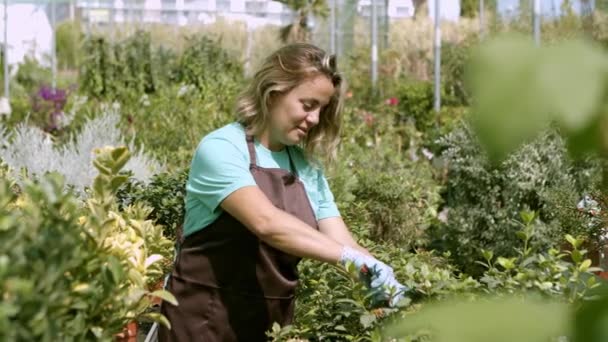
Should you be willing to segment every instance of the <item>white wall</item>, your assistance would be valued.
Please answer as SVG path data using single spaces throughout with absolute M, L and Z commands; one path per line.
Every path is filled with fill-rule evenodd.
M 10 65 L 22 62 L 26 55 L 32 56 L 44 65 L 50 66 L 50 60 L 44 56 L 50 56 L 51 50 L 52 31 L 50 23 L 42 5 L 26 4 L 14 4 L 8 6 L 8 61 Z M 4 42 L 4 6 L 0 6 L 0 42 Z

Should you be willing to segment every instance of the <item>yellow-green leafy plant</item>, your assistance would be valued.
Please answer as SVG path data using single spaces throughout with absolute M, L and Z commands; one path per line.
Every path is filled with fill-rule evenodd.
M 148 318 L 167 323 L 161 315 L 147 312 L 152 300 L 159 297 L 175 304 L 175 298 L 167 291 L 151 291 L 148 285 L 161 279 L 163 261 L 171 254 L 171 243 L 160 234 L 162 228 L 144 219 L 145 209 L 137 205 L 119 213 L 114 198 L 114 192 L 127 178 L 119 172 L 130 157 L 126 147 L 108 148 L 97 150 L 95 165 L 100 172 L 85 204 L 74 194 L 66 191 L 62 176 L 51 172 L 36 180 L 25 180 L 17 192 L 11 187 L 13 183 L 4 178 L 0 179 L 0 289 L 2 296 L 0 307 L 0 341 L 72 341 L 95 340 L 110 341 L 127 323 L 140 318 Z

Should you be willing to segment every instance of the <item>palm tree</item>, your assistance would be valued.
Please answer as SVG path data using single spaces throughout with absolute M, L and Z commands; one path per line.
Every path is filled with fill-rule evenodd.
M 311 29 L 309 23 L 311 16 L 326 18 L 329 13 L 329 9 L 325 0 L 274 0 L 283 4 L 292 10 L 295 15 L 294 22 L 280 29 L 280 38 L 284 43 L 297 42 L 309 42 L 311 39 Z
M 428 13 L 428 5 L 427 0 L 413 0 L 414 10 L 414 18 L 416 19 L 421 17 L 425 17 Z

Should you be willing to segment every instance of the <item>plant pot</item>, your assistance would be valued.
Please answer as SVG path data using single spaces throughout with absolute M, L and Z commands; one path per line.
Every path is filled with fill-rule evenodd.
M 116 342 L 137 342 L 137 332 L 138 328 L 137 323 L 136 321 L 132 321 L 126 325 L 121 333 L 115 335 L 114 340 Z
M 599 271 L 601 272 L 596 272 L 596 273 L 600 278 L 608 280 L 608 272 L 606 271 Z

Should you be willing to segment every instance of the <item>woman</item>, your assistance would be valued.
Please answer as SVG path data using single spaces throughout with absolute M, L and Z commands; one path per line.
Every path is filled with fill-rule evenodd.
M 355 242 L 340 216 L 323 173 L 314 161 L 322 157 L 330 161 L 334 156 L 339 137 L 344 88 L 344 81 L 337 71 L 335 57 L 310 44 L 295 44 L 281 48 L 269 56 L 237 103 L 238 122 L 223 127 L 203 137 L 194 156 L 187 184 L 186 215 L 182 241 L 167 288 L 179 301 L 178 307 L 164 302 L 160 311 L 170 320 L 172 330 L 161 328 L 159 336 L 160 341 L 254 341 L 266 341 L 265 333 L 276 322 L 282 325 L 291 324 L 294 308 L 294 294 L 298 281 L 296 266 L 301 257 L 332 263 L 352 263 L 374 269 L 371 288 L 406 290 L 394 278 L 391 268 L 373 257 Z M 389 298 L 393 304 L 402 297 Z

